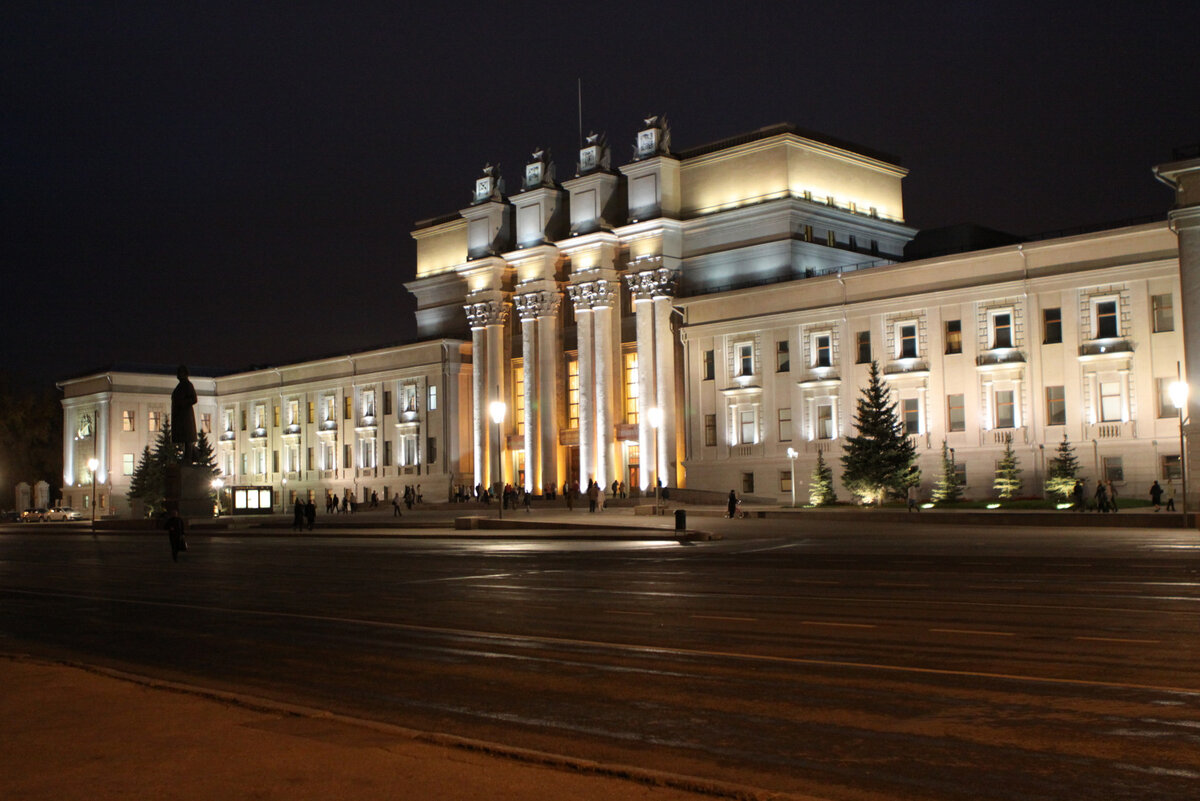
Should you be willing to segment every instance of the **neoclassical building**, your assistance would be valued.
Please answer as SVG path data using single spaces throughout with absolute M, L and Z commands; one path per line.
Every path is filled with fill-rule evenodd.
M 1021 459 L 1028 494 L 1038 493 L 1047 462 L 1065 435 L 1090 477 L 1105 476 L 1140 497 L 1152 480 L 1180 479 L 1180 421 L 1166 388 L 1188 369 L 1184 322 L 1197 319 L 1200 291 L 1186 279 L 1197 264 L 1200 159 L 1178 161 L 1156 172 L 1177 191 L 1177 207 L 1161 222 L 920 259 L 903 257 L 916 231 L 904 224 L 902 169 L 886 156 L 782 124 L 690 150 L 673 151 L 665 119 L 650 117 L 636 136 L 631 160 L 615 169 L 604 136 L 588 136 L 570 179 L 559 182 L 548 153 L 537 150 L 524 166 L 518 191 L 507 193 L 498 167 L 486 166 L 463 210 L 416 223 L 416 276 L 405 285 L 417 299 L 416 343 L 245 373 L 196 378 L 198 425 L 210 433 L 228 486 L 272 486 L 280 503 L 299 493 L 387 497 L 419 482 L 427 499 L 447 499 L 455 487 L 514 483 L 538 494 L 570 482 L 699 488 L 789 500 L 795 480 L 802 491 L 820 450 L 835 467 L 871 360 L 880 363 L 931 485 L 946 441 L 971 497 L 989 497 L 996 459 L 1010 437 Z M 64 381 L 64 502 L 86 508 L 93 481 L 85 463 L 95 455 L 100 508 L 121 513 L 131 470 L 168 410 L 174 376 L 115 370 Z

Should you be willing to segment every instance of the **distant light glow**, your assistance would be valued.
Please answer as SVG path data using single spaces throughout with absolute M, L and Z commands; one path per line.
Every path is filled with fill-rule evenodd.
M 1001 504 L 997 503 L 990 503 L 985 507 L 988 509 L 996 509 L 1000 508 Z

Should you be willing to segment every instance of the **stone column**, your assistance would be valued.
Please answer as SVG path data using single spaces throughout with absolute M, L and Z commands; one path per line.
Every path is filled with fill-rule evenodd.
M 538 407 L 540 442 L 539 446 L 540 470 L 538 477 L 539 484 L 534 491 L 540 494 L 548 484 L 558 486 L 558 439 L 557 416 L 558 378 L 562 355 L 561 339 L 559 331 L 558 296 L 543 292 L 543 297 L 537 312 L 538 349 L 541 357 L 538 367 Z M 530 379 L 527 373 L 526 378 L 527 386 Z
M 110 459 L 110 399 L 105 397 L 98 402 L 95 425 L 95 434 L 98 438 L 96 452 L 99 464 L 97 474 L 97 494 L 101 491 L 102 485 L 106 485 L 109 479 Z
M 489 428 L 496 429 L 497 425 L 490 418 L 490 409 L 493 402 L 500 401 L 511 407 L 506 392 L 505 371 L 504 324 L 498 321 L 490 321 L 486 328 L 487 350 L 487 403 L 485 407 L 485 418 Z M 503 484 L 506 480 L 505 447 L 505 437 L 507 426 L 513 415 L 513 409 L 509 408 L 503 421 L 498 427 L 500 431 L 490 430 L 494 443 L 498 439 L 497 451 L 488 462 L 489 485 Z
M 75 486 L 77 479 L 76 469 L 74 461 L 75 453 L 75 441 L 77 429 L 74 425 L 74 409 L 64 406 L 63 415 L 63 471 L 64 487 L 70 487 Z
M 592 310 L 585 305 L 586 301 L 581 297 L 576 299 L 579 375 L 579 437 L 580 459 L 580 488 L 585 488 L 589 479 L 595 478 L 595 421 L 594 417 L 595 399 L 595 382 L 593 326 L 594 322 Z
M 658 430 L 657 445 L 657 464 L 664 486 L 677 484 L 676 456 L 676 408 L 675 375 L 676 365 L 674 339 L 670 325 L 671 297 L 665 293 L 672 286 L 663 281 L 657 288 L 653 301 L 655 328 L 655 362 L 658 405 L 662 411 L 662 422 Z
M 489 412 L 489 404 L 495 400 L 505 400 L 504 342 L 504 330 L 508 317 L 510 304 L 503 300 L 487 300 L 464 305 L 472 332 L 473 351 L 472 356 L 472 408 L 474 437 L 476 483 L 489 487 L 500 478 L 494 476 L 496 453 L 492 442 L 496 434 Z M 501 427 L 499 451 L 503 452 L 503 425 Z
M 614 477 L 613 462 L 615 439 L 613 416 L 613 336 L 612 307 L 615 295 L 614 288 L 605 281 L 597 281 L 593 289 L 593 317 L 595 346 L 596 394 L 595 412 L 596 416 L 596 465 L 595 480 L 601 484 L 602 489 L 608 486 Z
M 650 410 L 659 406 L 656 393 L 653 306 L 652 299 L 634 297 L 638 367 L 639 414 L 638 419 L 639 459 L 642 468 L 640 478 L 642 491 L 653 488 L 658 475 L 658 466 L 656 433 L 650 422 Z
M 527 492 L 541 492 L 537 488 L 537 478 L 541 472 L 540 444 L 540 418 L 537 408 L 537 389 L 540 370 L 537 328 L 537 295 L 526 295 L 517 297 L 517 306 L 521 320 L 523 367 L 524 376 L 523 395 L 524 404 L 523 415 L 525 458 L 525 474 L 524 486 Z
M 488 462 L 490 448 L 487 427 L 487 417 L 485 408 L 486 396 L 485 384 L 486 374 L 486 357 L 485 330 L 481 327 L 472 327 L 472 341 L 473 345 L 472 356 L 472 408 L 474 481 L 476 486 L 485 486 L 486 474 L 485 466 Z

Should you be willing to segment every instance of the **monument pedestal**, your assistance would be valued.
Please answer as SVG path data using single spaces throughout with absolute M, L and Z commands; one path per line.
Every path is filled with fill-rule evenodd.
M 168 508 L 177 503 L 179 515 L 184 518 L 212 518 L 214 505 L 211 493 L 211 472 L 208 467 L 201 465 L 185 465 L 173 464 L 167 466 L 165 500 Z

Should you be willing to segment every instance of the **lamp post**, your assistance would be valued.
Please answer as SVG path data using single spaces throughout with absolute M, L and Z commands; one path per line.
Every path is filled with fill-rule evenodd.
M 1190 421 L 1185 415 L 1189 392 L 1189 385 L 1181 379 L 1181 372 L 1179 363 L 1177 361 L 1177 380 L 1169 385 L 1168 389 L 1171 400 L 1177 411 L 1179 422 L 1180 454 L 1180 460 L 1182 491 L 1182 510 L 1186 522 L 1187 506 L 1187 484 L 1185 450 L 1184 426 Z
M 506 415 L 507 408 L 505 403 L 499 399 L 489 403 L 489 413 L 496 426 L 496 479 L 492 484 L 501 486 L 499 495 L 503 496 L 501 442 L 502 436 L 501 427 Z M 502 520 L 502 514 L 504 498 L 500 497 L 498 501 L 498 517 Z
M 795 508 L 797 504 L 796 497 L 796 476 L 795 469 L 798 452 L 790 446 L 787 450 L 787 456 L 791 462 L 790 475 L 790 479 L 792 507 Z
M 658 437 L 657 433 L 658 429 L 662 422 L 662 412 L 660 408 L 656 407 L 652 407 L 647 411 L 648 421 L 653 431 L 654 449 L 654 454 L 655 502 L 656 508 L 660 503 L 660 495 L 662 483 L 659 471 Z
M 91 477 L 92 489 L 90 501 L 91 513 L 91 531 L 95 534 L 95 519 L 96 497 L 96 475 L 99 465 L 99 460 L 94 456 L 88 459 L 87 464 Z

